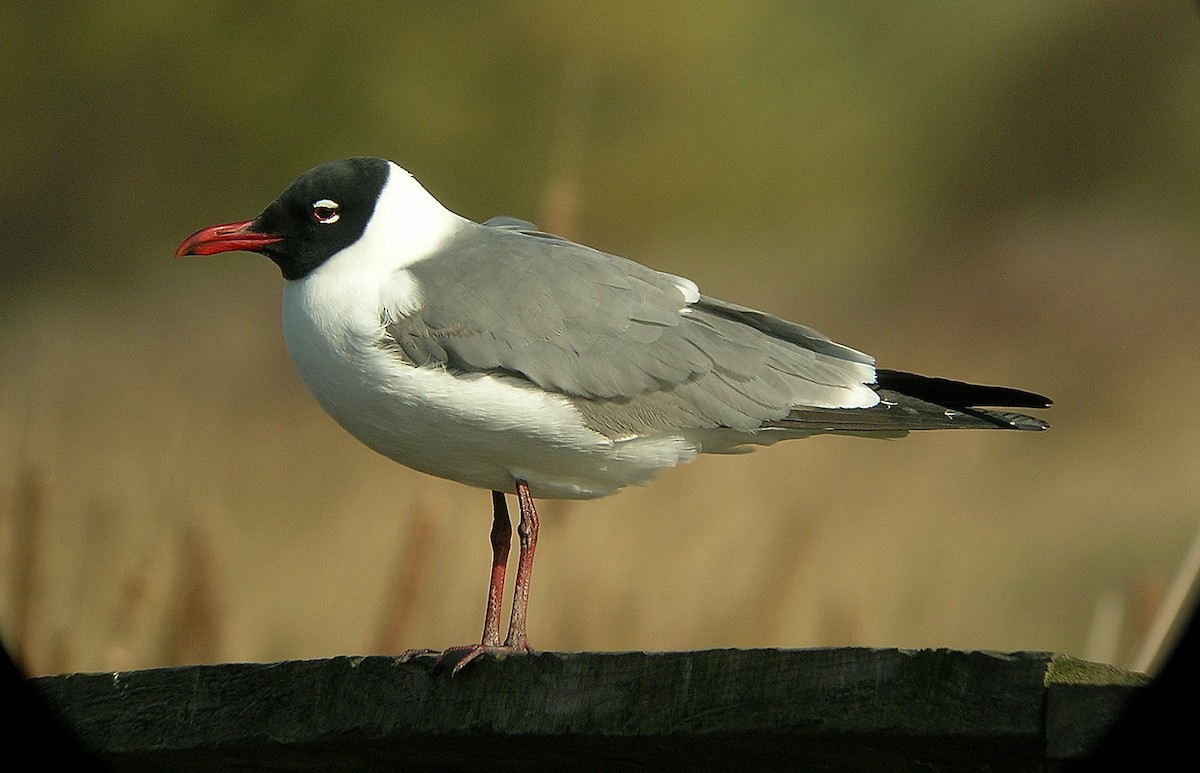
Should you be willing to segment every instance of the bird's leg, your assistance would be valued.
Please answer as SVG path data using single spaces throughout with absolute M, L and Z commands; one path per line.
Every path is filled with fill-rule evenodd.
M 534 501 L 527 482 L 523 480 L 516 480 L 516 488 L 520 509 L 520 520 L 518 526 L 520 549 L 509 630 L 504 647 L 519 651 L 530 651 L 526 630 L 526 621 L 530 581 L 539 527 L 539 523 Z
M 493 523 L 490 537 L 493 553 L 492 569 L 481 644 L 486 647 L 500 646 L 500 620 L 506 572 L 511 540 L 511 527 L 505 494 L 499 491 L 493 491 Z
M 530 576 L 538 529 L 538 520 L 527 482 L 517 479 L 516 486 L 521 512 L 518 528 L 520 551 L 512 616 L 506 641 L 500 645 L 499 624 L 512 531 L 505 496 L 502 492 L 493 491 L 493 523 L 491 534 L 493 561 L 483 634 L 479 644 L 452 647 L 445 650 L 439 658 L 435 671 L 450 667 L 451 676 L 455 675 L 468 664 L 486 654 L 501 654 L 530 651 L 525 631 L 525 624 Z
M 464 665 L 488 651 L 500 651 L 500 621 L 507 565 L 510 549 L 512 529 L 505 494 L 498 491 L 492 491 L 493 522 L 490 538 L 493 554 L 492 568 L 482 636 L 480 644 L 451 647 L 441 653 L 428 649 L 411 649 L 401 654 L 398 659 L 404 662 L 423 655 L 439 654 L 439 667 L 456 657 L 460 658 L 453 667 L 453 673 L 457 673 Z

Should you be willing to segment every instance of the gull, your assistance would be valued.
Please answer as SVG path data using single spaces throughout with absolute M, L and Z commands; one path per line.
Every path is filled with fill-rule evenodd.
M 1045 421 L 1003 408 L 1046 408 L 1051 400 L 1031 392 L 876 368 L 873 358 L 809 328 L 760 311 L 704 295 L 694 282 L 540 231 L 527 221 L 502 216 L 477 224 L 446 209 L 400 166 L 382 158 L 358 157 L 326 163 L 302 174 L 254 219 L 202 228 L 180 244 L 178 256 L 201 256 L 240 250 L 263 254 L 278 266 L 285 281 L 281 311 L 286 345 L 303 382 L 329 416 L 368 447 L 415 470 L 493 492 L 492 559 L 482 641 L 444 651 L 439 665 L 452 663 L 452 674 L 483 655 L 530 652 L 526 621 L 539 522 L 534 498 L 600 498 L 708 453 L 736 453 L 784 440 L 826 434 L 897 438 L 915 430 L 953 429 L 1045 430 Z M 507 636 L 500 640 L 500 621 L 512 531 L 505 493 L 516 493 L 520 511 L 515 588 Z

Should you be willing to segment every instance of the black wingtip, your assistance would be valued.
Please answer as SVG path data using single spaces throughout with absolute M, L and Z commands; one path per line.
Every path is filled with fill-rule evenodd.
M 961 410 L 983 406 L 1011 408 L 1047 408 L 1054 402 L 1044 395 L 1016 388 L 974 384 L 949 379 L 925 376 L 908 372 L 880 369 L 876 373 L 878 386 L 940 405 Z M 1048 424 L 1038 429 L 1048 428 Z

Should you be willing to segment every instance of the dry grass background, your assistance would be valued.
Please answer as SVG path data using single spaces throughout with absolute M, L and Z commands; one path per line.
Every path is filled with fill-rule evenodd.
M 988 280 L 1022 288 L 1019 307 L 941 301 L 944 280 L 872 302 L 894 306 L 885 333 L 857 332 L 888 363 L 1044 389 L 1057 399 L 1050 433 L 937 433 L 893 441 L 823 438 L 780 445 L 747 456 L 705 458 L 650 485 L 595 502 L 546 502 L 532 603 L 533 642 L 545 649 L 635 649 L 842 645 L 1054 650 L 1127 661 L 1196 524 L 1197 410 L 1189 395 L 1196 367 L 1174 361 L 1197 332 L 1190 290 L 1165 276 L 1142 275 L 1159 301 L 1152 307 L 1122 307 L 1124 279 L 1045 273 L 1036 250 L 1062 251 L 1054 240 L 1004 262 L 1009 273 Z M 486 493 L 410 472 L 358 446 L 318 410 L 291 372 L 276 324 L 278 284 L 266 269 L 215 315 L 207 288 L 188 290 L 190 266 L 179 266 L 180 295 L 147 300 L 137 314 L 71 308 L 11 324 L 4 349 L 26 357 L 6 360 L 3 372 L 3 529 L 10 565 L 24 565 L 3 598 L 5 633 L 32 671 L 104 670 L 189 662 L 301 658 L 463 643 L 478 635 L 486 580 L 489 514 Z M 1120 640 L 1087 652 L 1092 615 L 1114 593 L 1129 613 Z M 1100 325 L 1073 309 L 1100 307 L 1122 324 Z M 852 308 L 840 320 L 855 328 Z
M 541 503 L 543 527 L 531 597 L 530 635 L 535 648 L 600 650 L 849 645 L 1053 650 L 1127 665 L 1198 525 L 1197 288 L 1195 209 L 1165 210 L 1136 198 L 1157 176 L 1091 195 L 1013 206 L 982 229 L 915 230 L 907 247 L 877 243 L 897 215 L 887 211 L 873 231 L 869 204 L 840 223 L 817 203 L 818 222 L 800 238 L 771 211 L 720 237 L 633 212 L 634 236 L 622 236 L 619 197 L 607 196 L 589 230 L 589 170 L 567 164 L 531 179 L 529 192 L 494 205 L 527 217 L 531 205 L 601 246 L 698 280 L 705 292 L 799 320 L 874 355 L 887 367 L 1031 388 L 1054 397 L 1050 433 L 933 433 L 890 442 L 828 437 L 784 444 L 745 456 L 708 458 L 602 501 Z M 210 178 L 190 177 L 192 211 L 178 200 L 153 233 L 128 231 L 122 260 L 155 276 L 74 282 L 70 265 L 26 292 L 11 278 L 21 241 L 4 242 L 10 296 L 0 332 L 0 546 L 7 575 L 0 589 L 0 635 L 32 673 L 139 668 L 180 663 L 321 657 L 462 644 L 478 638 L 488 577 L 488 494 L 411 472 L 367 451 L 325 417 L 293 375 L 278 328 L 279 280 L 270 264 L 250 256 L 172 263 L 173 245 L 196 226 L 252 214 L 303 168 L 280 157 L 228 195 Z M 704 194 L 703 217 L 746 195 L 719 178 Z M 425 180 L 448 205 L 480 218 L 495 213 L 456 204 L 453 186 Z M 90 220 L 67 217 L 56 222 L 84 245 Z M 654 175 L 651 160 L 632 158 L 629 176 Z M 189 164 L 216 164 L 221 154 L 206 145 Z M 875 253 L 869 265 L 838 261 L 863 249 Z M 639 189 L 626 206 L 635 211 L 651 193 Z M 1113 633 L 1102 625 L 1113 608 L 1121 612 Z M 489 191 L 461 185 L 485 202 Z

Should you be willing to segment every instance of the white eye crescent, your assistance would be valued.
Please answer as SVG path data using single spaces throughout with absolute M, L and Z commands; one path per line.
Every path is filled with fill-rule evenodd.
M 339 221 L 339 205 L 334 201 L 327 199 L 322 199 L 313 203 L 311 207 L 312 216 L 318 222 L 322 224 L 331 224 Z

